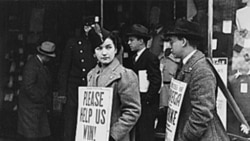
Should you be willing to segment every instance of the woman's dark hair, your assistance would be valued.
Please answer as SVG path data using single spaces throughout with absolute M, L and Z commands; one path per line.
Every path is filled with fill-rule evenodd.
M 91 29 L 89 33 L 89 41 L 90 41 L 93 53 L 94 53 L 95 49 L 102 44 L 103 44 L 104 41 L 108 38 L 110 38 L 113 42 L 117 51 L 116 55 L 118 54 L 122 47 L 121 40 L 120 36 L 119 38 L 119 33 L 118 31 L 114 31 L 110 32 L 108 31 L 104 32 L 104 31 L 100 34 L 102 34 L 102 38 L 99 34 L 98 36 L 97 32 L 93 29 Z
M 117 49 L 117 51 L 116 56 L 120 51 L 122 46 L 121 41 L 121 37 L 120 39 L 118 31 L 114 31 L 110 32 L 110 33 L 107 37 L 106 39 L 109 38 L 113 41 L 114 44 L 116 49 Z

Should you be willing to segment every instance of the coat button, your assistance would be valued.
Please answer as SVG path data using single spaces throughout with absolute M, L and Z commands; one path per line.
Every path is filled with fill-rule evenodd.
M 84 59 L 81 59 L 81 62 L 84 62 Z
M 83 81 L 85 81 L 85 78 L 82 78 Z
M 81 45 L 82 43 L 82 41 L 78 41 L 78 44 Z
M 80 50 L 80 53 L 83 53 L 83 50 Z
M 83 67 L 82 71 L 85 72 L 85 69 Z

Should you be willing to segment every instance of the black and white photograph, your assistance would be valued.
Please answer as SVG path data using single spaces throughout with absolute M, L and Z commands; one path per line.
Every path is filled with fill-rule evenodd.
M 0 0 L 0 141 L 250 141 L 250 0 Z

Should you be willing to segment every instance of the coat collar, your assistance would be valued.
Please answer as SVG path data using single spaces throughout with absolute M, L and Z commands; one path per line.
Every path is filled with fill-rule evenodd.
M 177 79 L 183 81 L 184 79 L 185 74 L 186 74 L 190 73 L 193 69 L 194 64 L 198 61 L 203 58 L 205 58 L 205 56 L 202 52 L 197 50 L 187 62 L 188 63 L 184 64 L 177 76 Z
M 205 56 L 201 51 L 197 50 L 186 63 L 186 64 L 183 65 L 183 69 L 181 69 L 185 71 L 183 72 L 191 72 L 194 64 L 199 60 L 202 58 L 206 57 Z
M 34 56 L 33 56 L 37 63 L 40 71 L 41 75 L 44 75 L 44 79 L 48 80 L 49 82 L 50 80 L 49 76 L 50 78 L 50 76 L 48 68 L 45 66 L 43 64 L 40 59 L 39 59 L 37 55 L 36 55 Z
M 146 49 L 146 47 L 145 47 L 143 48 L 136 53 L 137 54 L 137 58 L 136 58 L 138 61 L 138 57 L 139 59 L 142 54 Z
M 115 80 L 119 78 L 120 78 L 119 72 L 121 71 L 117 68 L 119 68 L 120 64 L 117 58 L 114 58 L 114 59 L 111 63 L 110 65 L 103 69 L 98 65 L 95 67 L 95 70 L 92 77 L 93 78 L 95 83 L 94 84 L 94 85 L 102 87 L 106 87 L 107 86 Z M 98 78 L 96 77 L 101 77 L 101 80 L 100 78 L 96 79 Z M 98 81 L 98 85 L 97 83 Z
M 115 70 L 119 65 L 120 64 L 117 58 L 114 58 L 114 59 L 107 67 L 103 69 L 98 65 L 97 64 L 97 68 L 96 66 L 98 72 L 101 72 L 102 70 L 102 73 L 109 73 Z
M 41 59 L 37 56 L 39 55 L 34 55 L 33 57 L 36 61 L 39 67 L 39 68 L 43 68 L 44 66 L 42 62 L 42 60 L 39 60 Z
M 146 56 L 144 55 L 149 51 L 147 50 L 149 49 L 145 48 L 138 58 L 136 62 L 134 63 L 136 64 L 140 62 L 141 58 L 145 58 L 142 56 Z

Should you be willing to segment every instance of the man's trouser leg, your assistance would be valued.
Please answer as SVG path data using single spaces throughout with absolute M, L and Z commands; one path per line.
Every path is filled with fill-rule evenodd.
M 77 106 L 69 105 L 71 104 L 67 104 L 65 105 L 64 122 L 64 141 L 75 141 L 76 126 L 77 114 Z

